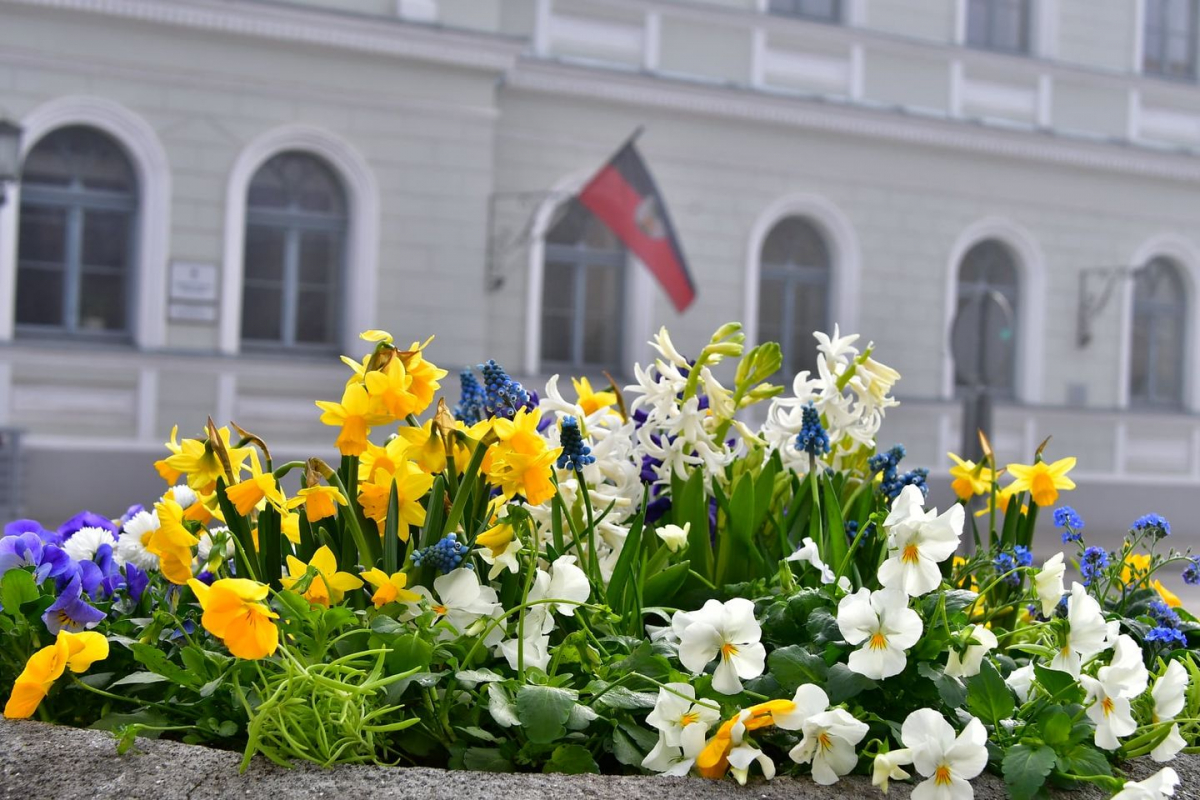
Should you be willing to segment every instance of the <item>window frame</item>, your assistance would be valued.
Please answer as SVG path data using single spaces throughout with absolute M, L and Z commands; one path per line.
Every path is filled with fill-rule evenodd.
M 1152 258 L 1132 273 L 1132 292 L 1129 336 L 1130 366 L 1126 381 L 1129 407 L 1144 409 L 1181 410 L 1185 407 L 1188 339 L 1188 311 L 1189 301 L 1180 264 L 1169 256 L 1159 255 Z M 1147 372 L 1147 393 L 1143 394 L 1134 391 L 1132 364 L 1142 355 L 1134 350 L 1134 332 L 1142 319 L 1150 326 L 1147 337 L 1146 364 L 1153 364 L 1157 346 L 1154 332 L 1163 322 L 1164 310 L 1175 317 L 1179 344 L 1175 367 L 1179 378 L 1174 396 L 1163 399 L 1154 392 L 1157 377 L 1154 369 Z M 1167 303 L 1142 296 L 1143 280 L 1151 269 L 1169 269 L 1174 282 L 1180 289 L 1174 302 Z
M 320 355 L 340 350 L 341 333 L 346 301 L 349 242 L 352 226 L 349 192 L 338 170 L 320 155 L 302 149 L 286 149 L 275 153 L 257 166 L 247 183 L 242 245 L 241 317 L 239 324 L 241 349 L 250 352 L 284 349 L 287 353 Z M 313 212 L 296 207 L 283 208 L 252 205 L 250 198 L 255 179 L 276 160 L 285 157 L 310 159 L 328 172 L 340 194 L 339 201 L 344 212 L 338 214 Z M 301 241 L 303 235 L 312 231 L 336 235 L 334 277 L 327 287 L 336 293 L 327 308 L 328 338 L 326 342 L 300 342 L 295 339 L 299 294 L 305 288 L 299 280 Z M 247 336 L 244 323 L 246 290 L 257 285 L 280 285 L 280 339 L 264 339 Z M 252 226 L 283 232 L 283 252 L 280 279 L 276 281 L 249 277 L 245 271 L 246 255 Z
M 1019 255 L 1008 242 L 994 236 L 979 239 L 969 245 L 958 260 L 955 273 L 954 315 L 955 320 L 964 301 L 974 300 L 991 291 L 997 291 L 1008 303 L 1012 312 L 1013 337 L 1011 347 L 1012 355 L 1009 367 L 1008 386 L 990 386 L 993 399 L 1015 401 L 1020 393 L 1022 345 L 1022 303 L 1024 299 L 1022 273 Z M 985 280 L 963 280 L 963 272 L 971 255 L 984 245 L 994 247 L 1005 254 L 1014 278 L 1013 284 L 1000 284 Z M 957 396 L 970 387 L 958 381 L 959 372 L 956 359 L 951 351 L 951 384 L 953 393 Z
M 1170 62 L 1167 58 L 1172 31 L 1167 24 L 1157 31 L 1159 46 L 1157 54 L 1158 58 L 1158 68 L 1149 68 L 1151 27 L 1150 22 L 1152 17 L 1151 6 L 1155 3 L 1162 11 L 1160 17 L 1165 21 L 1169 16 L 1166 11 L 1170 4 L 1178 0 L 1145 0 L 1143 11 L 1140 71 L 1142 75 L 1165 80 L 1184 82 L 1196 82 L 1200 77 L 1200 41 L 1200 0 L 1183 0 L 1190 9 L 1190 22 L 1187 38 L 1189 52 L 1187 70 L 1186 74 L 1177 74 L 1166 70 Z
M 806 0 L 783 0 L 791 5 L 789 9 L 777 8 L 775 4 L 778 0 L 765 0 L 765 9 L 767 13 L 781 17 L 839 25 L 844 23 L 846 16 L 846 5 L 852 0 L 830 0 L 832 7 L 832 12 L 828 15 L 819 14 L 804 10 L 798 7 L 803 5 Z
M 972 48 L 1011 55 L 1028 56 L 1033 54 L 1034 23 L 1033 18 L 1034 9 L 1031 0 L 1015 0 L 1022 8 L 1022 18 L 1018 47 L 1012 47 L 997 43 L 997 18 L 1000 5 L 1011 2 L 1011 0 L 964 0 L 963 43 Z M 972 9 L 981 4 L 986 7 L 986 41 L 972 41 L 971 32 Z
M 142 191 L 133 159 L 120 140 L 98 127 L 85 123 L 73 123 L 55 127 L 45 132 L 23 155 L 22 163 L 27 162 L 48 139 L 62 131 L 77 128 L 106 141 L 124 160 L 131 184 L 128 192 L 88 188 L 76 172 L 67 186 L 22 182 L 16 212 L 16 223 L 18 231 L 26 208 L 50 209 L 64 212 L 61 324 L 20 323 L 20 279 L 23 269 L 51 270 L 47 267 L 31 265 L 34 260 L 22 257 L 19 233 L 15 249 L 14 297 L 16 305 L 13 321 L 14 336 L 20 338 L 65 339 L 80 341 L 128 343 L 134 340 L 138 290 L 140 254 L 138 250 Z M 91 329 L 80 325 L 82 285 L 86 273 L 106 270 L 88 269 L 83 259 L 83 241 L 88 212 L 111 212 L 125 214 L 125 262 L 120 271 L 124 283 L 122 325 L 119 329 Z
M 780 372 L 789 380 L 799 372 L 798 355 L 790 350 L 795 337 L 795 290 L 802 286 L 817 287 L 822 294 L 823 319 L 813 330 L 828 331 L 833 314 L 832 298 L 834 261 L 832 242 L 815 220 L 803 214 L 786 214 L 770 225 L 759 246 L 758 293 L 760 298 L 755 331 L 756 342 L 762 342 L 762 309 L 763 283 L 769 280 L 783 282 L 783 310 L 781 315 L 779 341 L 782 357 Z M 796 220 L 809 227 L 825 249 L 825 266 L 800 264 L 790 257 L 787 264 L 772 263 L 765 260 L 764 253 L 771 236 L 783 225 Z

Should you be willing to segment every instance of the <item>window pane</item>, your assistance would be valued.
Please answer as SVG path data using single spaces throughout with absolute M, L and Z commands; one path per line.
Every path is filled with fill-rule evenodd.
M 1136 315 L 1133 322 L 1130 367 L 1130 396 L 1132 401 L 1143 402 L 1150 402 L 1150 386 L 1149 382 L 1150 368 L 1148 361 L 1148 355 L 1150 351 L 1149 320 Z
M 785 282 L 777 279 L 763 279 L 760 283 L 758 309 L 758 332 L 757 339 L 759 343 L 772 342 L 780 343 L 783 337 Z
M 66 209 L 22 204 L 19 213 L 20 222 L 19 231 L 19 261 L 61 265 L 65 262 L 66 216 Z
M 584 307 L 584 329 L 583 360 L 588 364 L 611 366 L 620 363 L 620 315 L 622 302 L 621 293 L 621 269 L 593 266 L 586 269 L 586 301 Z
M 283 275 L 284 253 L 286 229 L 259 225 L 248 225 L 246 233 L 244 268 L 246 279 L 282 281 Z
M 1178 403 L 1181 397 L 1180 382 L 1182 337 L 1175 320 L 1168 317 L 1159 317 L 1152 328 L 1154 338 L 1153 361 L 1149 366 L 1153 373 L 1153 394 L 1150 400 L 1157 404 L 1169 405 Z
M 136 181 L 132 167 L 122 148 L 108 135 L 93 128 L 82 126 L 69 126 L 54 131 L 40 140 L 25 159 L 22 172 L 22 182 L 33 185 L 72 186 L 111 193 L 133 195 L 136 191 Z
M 251 209 L 269 209 L 299 211 L 331 216 L 344 216 L 346 207 L 343 189 L 335 174 L 321 159 L 304 152 L 285 152 L 272 157 L 255 174 L 248 191 L 248 204 Z
M 87 210 L 84 214 L 82 263 L 87 266 L 124 270 L 128 264 L 129 256 L 130 215 L 125 212 Z
M 246 285 L 244 291 L 242 317 L 242 334 L 244 338 L 258 340 L 281 341 L 281 314 L 282 302 L 280 290 L 274 287 Z
M 814 331 L 827 329 L 826 311 L 827 307 L 826 286 L 822 284 L 801 283 L 797 282 L 793 289 L 793 305 L 791 341 L 791 364 L 795 372 L 806 369 L 815 371 L 816 357 Z
M 572 359 L 572 316 L 568 314 L 548 312 L 544 311 L 542 316 L 541 339 L 541 357 L 545 362 L 562 363 L 570 363 Z
M 542 314 L 542 358 L 549 361 L 570 363 L 573 359 L 573 321 L 575 314 L 575 282 L 576 268 L 570 263 L 547 261 L 544 270 Z
M 764 265 L 783 268 L 795 266 L 823 269 L 829 269 L 830 259 L 828 248 L 823 237 L 812 223 L 802 218 L 790 217 L 778 222 L 768 235 L 763 245 L 761 258 Z
M 299 269 L 299 279 L 304 284 L 319 284 L 331 287 L 336 286 L 336 279 L 340 258 L 339 237 L 330 231 L 301 231 L 300 238 Z
M 61 326 L 63 322 L 63 273 L 58 270 L 48 270 L 28 268 L 20 268 L 18 272 L 17 291 L 18 298 L 16 320 L 20 324 Z
M 85 331 L 119 331 L 125 329 L 126 303 L 125 279 L 123 275 L 84 273 L 81 278 L 79 323 L 79 329 Z
M 330 305 L 331 297 L 327 291 L 302 290 L 298 292 L 295 337 L 297 342 L 313 344 L 332 343 L 334 339 L 331 323 Z

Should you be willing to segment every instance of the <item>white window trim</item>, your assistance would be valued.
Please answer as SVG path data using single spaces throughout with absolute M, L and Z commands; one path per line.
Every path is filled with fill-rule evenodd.
M 1170 233 L 1163 233 L 1146 240 L 1133 253 L 1128 263 L 1139 271 L 1157 257 L 1165 257 L 1175 264 L 1185 288 L 1186 300 L 1183 365 L 1183 410 L 1200 411 L 1200 382 L 1196 381 L 1200 373 L 1200 326 L 1196 318 L 1196 306 L 1200 284 L 1200 246 L 1183 236 Z M 1132 351 L 1134 279 L 1121 280 L 1119 332 L 1120 330 L 1117 394 L 1119 408 L 1130 409 L 1131 399 L 1129 387 Z
M 593 173 L 577 172 L 561 179 L 553 186 L 536 210 L 530 232 L 526 295 L 526 318 L 524 360 L 524 373 L 530 376 L 541 376 L 541 313 L 543 301 L 545 238 L 556 210 L 581 190 Z M 651 329 L 655 298 L 659 290 L 649 272 L 635 254 L 628 252 L 628 262 L 626 266 L 624 298 L 626 306 L 625 329 L 623 339 L 621 364 L 644 363 L 650 348 L 646 343 L 652 333 Z
M 1058 0 L 1036 0 L 1030 3 L 1028 26 L 1029 56 L 1052 59 L 1057 57 L 1058 46 L 1059 16 Z M 955 0 L 952 38 L 953 44 L 967 47 L 968 0 Z
M 219 339 L 219 351 L 233 356 L 241 350 L 241 328 L 244 246 L 248 190 L 250 182 L 260 167 L 273 156 L 286 151 L 303 151 L 324 159 L 342 182 L 347 196 L 348 218 L 344 282 L 345 292 L 338 340 L 341 347 L 348 348 L 360 332 L 374 327 L 377 313 L 376 290 L 378 275 L 380 201 L 377 183 L 367 162 L 354 148 L 333 134 L 315 127 L 297 124 L 279 127 L 262 134 L 242 150 L 231 172 L 227 189 Z
M 55 99 L 40 106 L 22 119 L 23 134 L 20 157 L 22 162 L 33 147 L 48 133 L 67 126 L 80 125 L 92 127 L 112 137 L 124 148 L 133 166 L 138 183 L 137 228 L 137 247 L 133 274 L 135 305 L 130 316 L 131 334 L 136 345 L 143 349 L 161 348 L 166 344 L 165 289 L 170 224 L 171 174 L 166 153 L 154 129 L 143 119 L 119 104 L 100 97 L 70 96 Z M 18 214 L 21 200 L 18 184 L 10 189 L 7 201 L 0 209 L 0 295 L 10 299 L 0 304 L 0 341 L 13 340 L 16 304 Z
M 857 237 L 849 218 L 834 204 L 821 196 L 809 194 L 795 194 L 779 198 L 761 212 L 752 227 L 748 243 L 745 276 L 746 291 L 744 313 L 747 347 L 757 345 L 761 262 L 762 247 L 771 230 L 782 220 L 789 217 L 800 217 L 814 224 L 825 240 L 830 252 L 829 308 L 831 324 L 837 324 L 843 333 L 857 331 L 861 264 L 861 253 Z
M 973 223 L 961 233 L 951 249 L 946 275 L 943 335 L 943 365 L 942 398 L 948 400 L 954 399 L 954 365 L 950 343 L 951 331 L 957 307 L 959 270 L 964 257 L 972 247 L 984 240 L 995 239 L 1010 247 L 1013 252 L 1019 276 L 1019 303 L 1016 323 L 1019 341 L 1016 369 L 1016 398 L 1027 403 L 1039 403 L 1042 398 L 1043 351 L 1046 290 L 1045 259 L 1041 249 L 1032 235 L 1022 227 L 1005 218 L 989 217 Z

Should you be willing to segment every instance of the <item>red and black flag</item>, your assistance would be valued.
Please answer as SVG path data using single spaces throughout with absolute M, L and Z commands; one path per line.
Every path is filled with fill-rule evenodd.
M 683 312 L 694 300 L 696 291 L 677 236 L 666 209 L 664 200 L 631 138 L 589 182 L 578 195 L 578 200 L 609 228 L 647 267 L 669 296 L 677 311 Z

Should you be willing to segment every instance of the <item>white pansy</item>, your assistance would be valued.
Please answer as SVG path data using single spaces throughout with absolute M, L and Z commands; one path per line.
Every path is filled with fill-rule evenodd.
M 504 657 L 513 670 L 519 669 L 519 657 L 523 656 L 525 668 L 535 667 L 543 671 L 547 669 L 551 658 L 548 635 L 534 635 L 525 638 L 523 652 L 519 649 L 520 640 L 516 638 L 510 639 L 499 643 L 496 649 L 496 654 Z
M 1122 634 L 1116 640 L 1112 659 L 1109 665 L 1099 669 L 1095 678 L 1085 675 L 1079 676 L 1086 692 L 1089 705 L 1086 713 L 1096 726 L 1095 742 L 1098 747 L 1109 750 L 1116 750 L 1119 746 L 1119 738 L 1131 735 L 1138 728 L 1132 714 L 1131 700 L 1145 691 L 1148 681 L 1148 673 L 1144 665 L 1142 652 L 1130 636 Z
M 787 561 L 801 561 L 807 563 L 820 573 L 822 583 L 827 584 L 834 583 L 835 573 L 820 557 L 818 548 L 814 541 L 811 537 L 805 537 L 797 550 L 786 558 Z
M 1088 594 L 1085 588 L 1077 582 L 1072 584 L 1067 603 L 1068 630 L 1066 642 L 1061 644 L 1049 666 L 1053 669 L 1064 671 L 1078 677 L 1083 662 L 1107 649 L 1111 632 L 1098 602 Z
M 528 601 L 553 600 L 573 601 L 572 602 L 552 603 L 546 605 L 552 612 L 566 616 L 574 616 L 576 605 L 587 601 L 590 594 L 590 584 L 586 575 L 575 563 L 575 556 L 560 556 L 551 565 L 547 580 L 537 585 L 529 592 Z M 539 571 L 539 578 L 547 573 Z
M 903 671 L 906 663 L 906 650 L 919 640 L 923 627 L 919 614 L 908 608 L 908 597 L 894 588 L 872 592 L 864 586 L 856 593 L 844 597 L 838 604 L 837 623 L 842 634 L 850 645 L 864 645 L 849 656 L 848 665 L 851 670 L 870 678 L 879 679 L 893 676 Z
M 953 728 L 939 713 L 931 709 L 921 709 L 911 713 L 902 725 L 901 738 L 906 747 L 911 751 L 915 770 L 926 779 L 916 786 L 911 794 L 912 800 L 969 800 L 974 796 L 970 781 L 979 775 L 987 765 L 986 730 L 978 719 L 971 717 L 961 733 L 956 736 Z
M 498 554 L 493 554 L 490 548 L 485 547 L 479 548 L 476 552 L 489 566 L 488 579 L 493 580 L 506 569 L 515 574 L 520 571 L 520 565 L 516 555 L 523 549 L 523 544 L 520 539 L 515 538 L 508 543 L 503 551 Z
M 1065 591 L 1064 587 L 1063 578 L 1065 571 L 1064 556 L 1061 551 L 1045 562 L 1041 570 L 1033 576 L 1033 583 L 1041 605 L 1042 615 L 1048 618 L 1053 614 Z
M 103 544 L 112 547 L 117 544 L 117 541 L 109 530 L 97 527 L 82 527 L 66 540 L 62 548 L 70 558 L 76 561 L 89 561 L 95 558 L 98 550 Z
M 1151 690 L 1151 694 L 1154 704 L 1153 723 L 1162 723 L 1173 720 L 1183 709 L 1185 704 L 1185 695 L 1189 682 L 1187 670 L 1177 661 L 1171 661 L 1163 675 L 1156 680 Z M 1155 761 L 1162 762 L 1171 760 L 1187 745 L 1180 733 L 1178 724 L 1173 724 L 1166 738 L 1153 749 L 1150 754 Z
M 1165 767 L 1157 773 L 1148 778 L 1141 781 L 1126 781 L 1123 787 L 1111 800 L 1161 800 L 1174 796 L 1176 788 L 1180 785 L 1180 779 L 1174 769 L 1170 767 Z
M 436 599 L 422 586 L 413 587 L 413 591 L 427 598 L 433 610 L 459 633 L 465 632 L 470 626 L 482 617 L 489 617 L 500 608 L 495 590 L 488 586 L 481 585 L 474 570 L 461 567 L 437 578 L 432 582 Z M 438 635 L 445 639 L 454 638 L 452 631 L 444 630 Z M 421 610 L 414 604 L 408 604 L 413 615 Z
M 1034 666 L 1031 664 L 1013 670 L 1005 680 L 1006 684 L 1016 693 L 1022 704 L 1028 701 L 1032 687 L 1035 675 Z
M 906 517 L 887 529 L 889 544 L 889 558 L 879 567 L 878 578 L 883 587 L 900 589 L 910 596 L 924 595 L 939 586 L 942 579 L 939 564 L 950 557 L 958 547 L 964 522 L 963 505 L 956 504 L 938 517 L 936 508 L 925 511 L 917 510 L 924 497 L 917 486 L 907 485 L 896 500 L 906 512 Z
M 798 763 L 811 763 L 813 780 L 818 784 L 829 785 L 837 782 L 839 778 L 853 770 L 857 763 L 858 757 L 854 746 L 863 739 L 869 730 L 868 725 L 856 719 L 843 709 L 832 709 L 809 717 L 803 724 L 803 740 L 790 751 L 789 756 Z
M 119 564 L 132 563 L 144 572 L 157 571 L 159 567 L 158 556 L 149 552 L 144 545 L 151 534 L 159 528 L 157 512 L 140 511 L 125 523 L 117 543 L 115 559 Z
M 697 757 L 703 750 L 706 744 L 706 727 L 699 724 L 692 724 L 682 730 L 678 744 L 674 745 L 668 744 L 665 735 L 660 734 L 658 742 L 641 763 L 644 768 L 670 776 L 682 777 L 689 773 Z
M 731 730 L 730 738 L 732 746 L 727 756 L 730 766 L 730 772 L 740 785 L 745 785 L 748 775 L 750 765 L 756 761 L 760 764 L 763 775 L 769 780 L 775 776 L 775 766 L 773 760 L 761 750 L 754 746 L 751 740 L 745 738 L 746 728 L 744 723 L 751 715 L 750 710 L 742 710 Z
M 887 794 L 890 780 L 903 780 L 909 778 L 910 774 L 901 767 L 912 763 L 912 751 L 906 747 L 877 755 L 873 761 L 872 774 L 872 784 L 880 789 L 882 793 Z
M 720 719 L 720 711 L 714 704 L 696 701 L 694 688 L 687 683 L 669 683 L 664 687 L 660 687 L 655 707 L 646 718 L 646 723 L 660 732 L 662 738 L 669 747 L 680 747 L 684 732 L 691 726 L 700 729 L 702 737 L 711 725 Z
M 996 647 L 998 643 L 997 637 L 988 629 L 980 625 L 970 625 L 967 629 L 967 638 L 977 643 L 967 645 L 965 652 L 960 654 L 954 647 L 950 648 L 945 674 L 952 677 L 966 678 L 974 676 L 979 673 L 982 660 L 986 654 Z
M 808 719 L 826 710 L 829 706 L 829 699 L 824 690 L 813 684 L 802 684 L 797 688 L 792 701 L 793 707 L 792 711 L 773 711 L 771 716 L 776 727 L 787 730 L 801 730 Z
M 700 611 L 693 613 L 691 624 L 682 632 L 679 649 L 679 661 L 694 674 L 700 674 L 713 659 L 720 659 L 713 677 L 712 688 L 724 694 L 738 694 L 742 689 L 741 680 L 755 678 L 763 673 L 766 651 L 761 643 L 761 628 L 754 615 L 754 603 L 743 598 L 735 598 L 723 603 L 710 599 Z
M 673 524 L 666 525 L 656 529 L 656 533 L 663 542 L 672 553 L 676 553 L 687 546 L 691 522 L 687 522 L 683 527 Z

